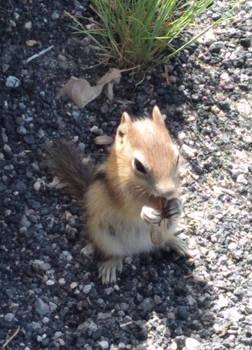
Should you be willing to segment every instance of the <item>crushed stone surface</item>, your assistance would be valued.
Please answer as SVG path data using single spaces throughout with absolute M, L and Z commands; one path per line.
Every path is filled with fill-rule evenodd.
M 79 110 L 66 98 L 58 95 L 64 83 L 73 75 L 94 82 L 109 69 L 98 64 L 88 38 L 73 34 L 70 20 L 65 11 L 92 16 L 87 1 L 7 0 L 0 5 L 0 27 L 1 31 L 0 54 L 0 121 L 1 125 L 0 148 L 0 346 L 10 350 L 58 349 L 77 350 L 107 349 L 190 350 L 250 350 L 252 346 L 252 242 L 251 220 L 252 180 L 251 134 L 252 100 L 252 47 L 251 42 L 252 14 L 252 1 L 241 2 L 231 20 L 213 28 L 197 43 L 167 63 L 171 84 L 167 85 L 163 66 L 147 73 L 143 82 L 137 86 L 137 77 L 128 72 L 124 73 L 120 83 L 114 87 L 114 100 L 111 104 L 104 95 Z M 85 219 L 76 204 L 59 190 L 43 164 L 43 144 L 63 136 L 75 142 L 87 153 L 100 160 L 108 151 L 93 141 L 97 135 L 91 130 L 99 130 L 99 135 L 113 136 L 121 114 L 125 110 L 137 116 L 150 113 L 154 104 L 158 104 L 165 116 L 165 120 L 185 159 L 182 187 L 184 213 L 179 229 L 181 237 L 186 240 L 193 254 L 193 259 L 188 260 L 161 252 L 153 254 L 126 258 L 123 271 L 115 285 L 102 286 L 98 278 L 97 265 L 86 237 Z M 229 1 L 217 1 L 198 22 L 202 26 L 208 25 L 227 11 Z M 49 48 L 47 52 L 27 62 L 29 58 Z

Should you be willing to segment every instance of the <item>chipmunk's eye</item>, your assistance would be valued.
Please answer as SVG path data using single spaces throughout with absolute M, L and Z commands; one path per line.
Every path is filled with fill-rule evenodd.
M 143 164 L 136 158 L 135 158 L 133 162 L 134 167 L 138 172 L 142 174 L 146 174 L 147 172 L 147 171 Z
M 121 138 L 125 135 L 124 134 L 120 129 L 118 132 L 119 137 Z

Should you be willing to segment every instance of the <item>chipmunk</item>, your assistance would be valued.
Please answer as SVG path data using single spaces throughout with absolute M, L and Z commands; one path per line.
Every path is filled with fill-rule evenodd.
M 186 243 L 175 235 L 177 222 L 181 212 L 181 202 L 178 197 L 179 182 L 178 177 L 178 171 L 180 160 L 180 155 L 170 136 L 159 109 L 156 105 L 152 112 L 152 117 L 133 120 L 127 112 L 123 112 L 116 134 L 112 149 L 108 157 L 101 165 L 95 166 L 91 159 L 85 158 L 77 148 L 65 139 L 46 146 L 47 164 L 52 174 L 57 176 L 62 183 L 66 185 L 66 189 L 79 203 L 86 210 L 88 235 L 94 247 L 104 259 L 99 268 L 99 275 L 104 283 L 115 282 L 117 269 L 121 272 L 123 257 L 163 247 L 170 247 L 182 255 L 187 255 Z

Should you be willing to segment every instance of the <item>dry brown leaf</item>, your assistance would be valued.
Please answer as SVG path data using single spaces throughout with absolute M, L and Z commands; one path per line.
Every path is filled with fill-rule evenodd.
M 80 108 L 84 107 L 90 102 L 97 98 L 101 93 L 105 85 L 110 85 L 107 89 L 107 95 L 111 102 L 113 99 L 113 87 L 114 83 L 119 83 L 121 76 L 121 71 L 117 69 L 111 69 L 98 80 L 96 86 L 91 86 L 86 79 L 79 79 L 75 77 L 71 77 L 68 81 L 63 88 L 63 92 Z
M 97 98 L 100 94 L 104 86 L 100 85 L 99 85 L 92 87 L 86 79 L 79 79 L 75 77 L 71 77 L 65 85 L 63 89 L 63 90 L 67 95 L 79 108 L 83 108 L 84 107 L 90 102 Z
M 97 82 L 97 85 L 102 85 L 104 86 L 106 84 L 114 81 L 114 83 L 119 83 L 121 76 L 121 70 L 115 68 L 111 68 L 108 72 L 103 75 Z
M 108 145 L 112 143 L 113 142 L 113 138 L 107 135 L 103 135 L 95 137 L 95 141 L 94 139 L 96 145 Z
M 110 101 L 113 101 L 114 96 L 113 89 L 113 83 L 107 83 L 109 84 L 105 85 L 104 90 L 104 92 L 107 97 Z

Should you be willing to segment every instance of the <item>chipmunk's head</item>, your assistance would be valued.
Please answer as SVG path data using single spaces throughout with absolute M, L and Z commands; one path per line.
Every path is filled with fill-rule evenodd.
M 174 144 L 166 127 L 159 109 L 156 105 L 153 109 L 151 118 L 140 119 L 133 121 L 128 113 L 124 112 L 122 115 L 120 124 L 117 130 L 113 151 L 116 159 L 118 174 L 120 181 L 128 187 L 132 186 L 132 188 L 136 193 L 157 197 L 162 197 L 168 199 L 175 197 L 178 186 L 178 178 L 177 174 L 179 162 L 179 154 L 178 150 Z

